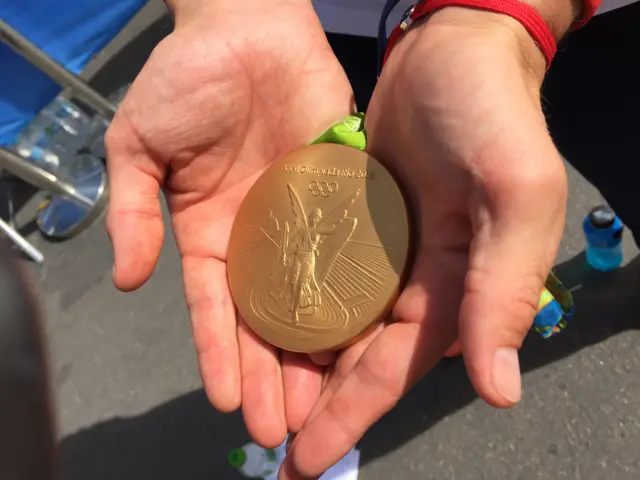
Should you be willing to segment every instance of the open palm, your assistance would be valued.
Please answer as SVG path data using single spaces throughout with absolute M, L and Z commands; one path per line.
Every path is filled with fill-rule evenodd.
M 220 410 L 231 411 L 242 405 L 247 426 L 255 439 L 266 446 L 281 443 L 287 431 L 299 429 L 321 389 L 321 371 L 304 356 L 283 353 L 282 363 L 278 352 L 253 335 L 242 321 L 236 321 L 236 311 L 228 289 L 225 264 L 230 229 L 238 208 L 251 184 L 269 164 L 294 149 L 304 145 L 352 111 L 353 96 L 347 79 L 332 51 L 311 5 L 276 4 L 271 4 L 268 23 L 259 13 L 252 14 L 245 9 L 225 10 L 181 23 L 178 16 L 176 30 L 157 46 L 123 102 L 107 134 L 108 167 L 112 193 L 107 225 L 115 250 L 114 282 L 122 290 L 137 289 L 150 277 L 160 253 L 164 230 L 158 191 L 163 188 L 170 209 L 173 229 L 182 258 L 184 284 L 203 381 L 211 402 Z

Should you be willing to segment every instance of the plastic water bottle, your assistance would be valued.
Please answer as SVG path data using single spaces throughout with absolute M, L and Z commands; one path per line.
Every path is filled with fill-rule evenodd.
M 240 473 L 249 478 L 268 479 L 276 479 L 278 471 L 286 456 L 286 442 L 274 449 L 265 449 L 254 443 L 249 443 L 241 448 L 231 451 L 228 456 L 228 461 L 230 465 L 238 469 Z
M 81 150 L 86 149 L 93 155 L 100 158 L 105 158 L 104 135 L 110 123 L 108 119 L 98 114 L 91 116 L 84 111 L 69 98 L 67 93 L 63 92 L 41 111 L 36 116 L 20 134 L 12 149 L 21 156 L 30 160 L 37 165 L 52 173 L 56 173 L 66 158 L 71 158 Z M 114 105 L 119 106 L 128 90 L 129 85 L 125 85 L 110 94 L 108 98 Z
M 106 159 L 106 152 L 104 140 L 105 135 L 110 123 L 108 120 L 100 115 L 95 115 L 90 121 L 87 138 L 86 146 L 91 154 L 99 158 Z M 122 86 L 113 92 L 107 97 L 110 102 L 119 107 L 130 87 L 130 83 L 126 85 Z
M 95 115 L 91 120 L 89 125 L 87 138 L 86 142 L 86 146 L 91 154 L 99 158 L 106 159 L 106 151 L 104 137 L 109 126 L 110 122 L 105 118 L 99 115 Z
M 89 116 L 76 105 L 63 95 L 59 95 L 32 120 L 29 124 L 20 134 L 13 148 L 19 155 L 29 159 L 37 165 L 53 173 L 59 168 L 62 159 L 73 156 L 83 145 L 86 140 L 87 130 L 89 123 Z
M 120 87 L 116 90 L 109 94 L 107 97 L 110 102 L 117 106 L 119 106 L 123 100 L 129 89 L 132 84 L 127 84 Z
M 597 270 L 604 271 L 609 271 L 617 269 L 623 261 L 622 238 L 624 227 L 621 221 L 610 207 L 603 205 L 595 208 L 587 215 L 583 223 L 583 228 L 585 235 L 587 245 L 586 252 L 586 259 L 589 265 Z
M 237 469 L 243 475 L 250 478 L 256 478 L 266 480 L 277 480 L 278 472 L 286 456 L 287 437 L 282 445 L 274 449 L 265 449 L 253 443 L 249 443 L 243 447 L 232 451 L 228 457 L 229 464 Z M 320 480 L 357 480 L 360 456 L 360 451 L 353 447 L 347 455 L 321 475 Z

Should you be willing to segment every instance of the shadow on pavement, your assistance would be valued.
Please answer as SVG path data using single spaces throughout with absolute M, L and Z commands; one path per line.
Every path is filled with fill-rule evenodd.
M 229 449 L 242 445 L 248 439 L 240 414 L 224 415 L 215 412 L 201 390 L 178 398 L 137 417 L 110 420 L 79 432 L 61 440 L 61 450 L 66 480 L 85 480 L 129 479 L 146 480 L 236 478 L 236 474 L 226 464 L 226 454 Z M 640 327 L 638 316 L 640 301 L 636 292 L 640 277 L 640 256 L 633 260 L 628 266 L 610 274 L 594 273 L 585 269 L 582 254 L 556 267 L 557 274 L 573 289 L 576 303 L 576 314 L 569 328 L 558 337 L 545 341 L 532 333 L 521 351 L 521 366 L 524 373 L 561 360 L 585 348 L 603 341 L 623 331 Z M 369 431 L 360 443 L 362 462 L 366 463 L 397 449 L 477 398 L 468 380 L 462 360 L 446 360 L 417 385 L 398 405 Z
M 535 333 L 530 334 L 520 352 L 521 369 L 523 374 L 562 360 L 585 348 L 596 344 L 626 330 L 640 328 L 640 299 L 637 295 L 637 288 L 640 283 L 640 257 L 636 257 L 628 266 L 608 275 L 585 269 L 584 254 L 581 254 L 555 268 L 557 274 L 573 292 L 576 306 L 576 312 L 569 327 L 560 336 L 544 341 Z M 412 390 L 397 406 L 369 431 L 361 443 L 363 463 L 384 455 L 424 432 L 443 419 L 477 398 L 466 373 L 462 359 L 444 361 Z
M 228 467 L 226 458 L 229 450 L 242 445 L 248 440 L 240 412 L 227 415 L 217 413 L 210 405 L 203 391 L 195 391 L 164 404 L 138 417 L 109 420 L 91 427 L 62 440 L 60 448 L 64 480 L 134 480 L 155 480 L 235 478 L 232 469 Z

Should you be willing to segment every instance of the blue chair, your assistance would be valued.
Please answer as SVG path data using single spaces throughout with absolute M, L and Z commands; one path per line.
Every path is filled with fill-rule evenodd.
M 94 56 L 107 46 L 145 4 L 146 0 L 21 0 L 0 3 L 0 168 L 51 194 L 51 199 L 37 214 L 37 224 L 45 235 L 68 239 L 93 223 L 106 208 L 108 189 L 105 167 L 99 160 L 83 164 L 81 176 L 63 179 L 16 154 L 9 148 L 29 122 L 64 89 L 94 111 L 110 121 L 117 108 L 78 76 Z M 24 251 L 37 261 L 42 261 L 41 255 L 7 223 L 0 219 L 0 229 Z

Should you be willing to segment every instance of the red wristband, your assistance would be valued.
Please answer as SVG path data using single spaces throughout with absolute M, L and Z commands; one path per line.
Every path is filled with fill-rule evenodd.
M 385 63 L 394 46 L 415 21 L 444 7 L 452 6 L 469 7 L 507 15 L 520 22 L 525 28 L 537 44 L 545 58 L 548 69 L 557 50 L 556 41 L 548 25 L 534 8 L 517 0 L 421 0 L 408 10 L 401 22 L 392 32 L 388 40 L 386 51 L 384 57 Z M 587 0 L 595 5 L 599 0 Z

